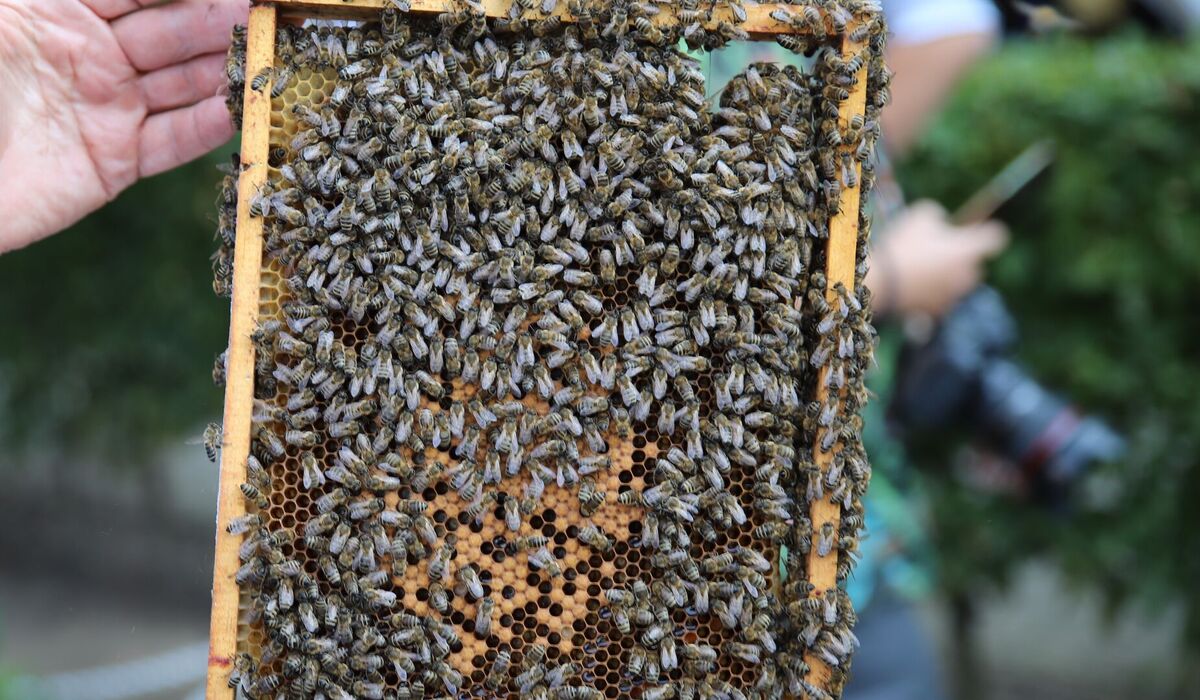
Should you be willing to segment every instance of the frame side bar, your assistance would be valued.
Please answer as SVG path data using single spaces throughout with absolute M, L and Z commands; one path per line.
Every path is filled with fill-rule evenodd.
M 240 538 L 225 532 L 229 523 L 246 512 L 240 485 L 246 480 L 246 460 L 249 453 L 254 384 L 254 349 L 250 336 L 257 325 L 263 245 L 263 219 L 250 214 L 250 201 L 266 181 L 270 133 L 271 85 L 260 92 L 250 88 L 248 80 L 245 89 L 232 300 L 220 473 L 206 697 L 210 700 L 234 697 L 227 683 L 237 651 L 238 635 L 239 591 L 234 576 L 240 565 L 238 551 Z M 273 65 L 276 22 L 276 7 L 268 3 L 250 9 L 247 34 L 246 76 L 252 76 Z
M 830 221 L 826 256 L 827 300 L 832 304 L 838 299 L 834 287 L 840 283 L 853 292 L 855 279 L 861 198 L 861 166 L 856 160 L 854 168 L 859 177 L 859 185 L 843 189 L 838 212 Z M 836 586 L 839 552 L 836 548 L 825 557 L 818 556 L 816 547 L 811 547 L 807 557 L 807 577 L 814 587 L 809 597 L 821 597 L 829 589 Z M 865 115 L 868 72 L 865 63 L 856 76 L 848 98 L 839 107 L 838 126 L 844 131 L 854 115 Z M 821 499 L 812 503 L 809 515 L 814 536 L 824 524 L 830 523 L 837 529 L 841 518 L 840 508 L 827 492 Z M 810 682 L 820 688 L 829 689 L 833 670 L 826 662 L 809 651 L 804 658 L 810 669 Z M 828 452 L 820 451 L 823 434 L 832 428 L 818 429 L 814 450 L 814 462 L 823 475 L 829 470 L 835 454 L 841 449 L 840 441 Z M 843 37 L 840 48 L 843 59 L 862 50 L 864 45 Z M 824 402 L 828 394 L 825 380 L 832 367 L 826 365 L 819 373 L 817 400 Z

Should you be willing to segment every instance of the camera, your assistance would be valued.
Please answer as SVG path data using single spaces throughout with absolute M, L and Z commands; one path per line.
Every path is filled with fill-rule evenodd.
M 907 442 L 943 437 L 948 430 L 963 430 L 1021 469 L 1026 483 L 1041 497 L 1057 499 L 1093 465 L 1118 459 L 1125 452 L 1126 441 L 1099 418 L 1082 415 L 1067 401 L 1043 386 L 1012 358 L 1018 327 L 997 290 L 984 286 L 975 290 L 948 313 L 927 343 L 910 343 L 902 352 L 894 395 L 888 409 L 889 424 Z

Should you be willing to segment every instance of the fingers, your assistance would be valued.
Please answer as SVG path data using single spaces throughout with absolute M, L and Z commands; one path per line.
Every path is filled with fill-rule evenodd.
M 183 0 L 142 10 L 121 17 L 112 23 L 114 32 L 126 55 L 135 68 L 142 72 L 151 72 L 204 54 L 223 52 L 228 48 L 233 25 L 247 21 L 248 5 L 244 0 Z
M 905 208 L 889 229 L 889 233 L 885 240 L 892 241 L 899 248 L 915 247 L 926 248 L 937 244 L 938 240 L 949 233 L 951 228 L 944 209 L 933 200 L 918 200 Z
M 964 233 L 969 234 L 962 237 L 964 244 L 972 255 L 980 260 L 993 257 L 1006 248 L 1009 242 L 1009 238 L 1006 227 L 994 220 L 968 228 Z
M 159 0 L 82 0 L 94 13 L 104 19 L 113 19 L 154 4 Z
M 924 217 L 930 217 L 940 219 L 946 219 L 946 210 L 937 202 L 930 199 L 921 199 L 910 204 L 907 208 L 910 213 Z
M 173 168 L 190 161 L 222 145 L 233 136 L 234 131 L 223 97 L 213 96 L 189 107 L 151 115 L 143 123 L 140 141 L 139 160 L 139 172 L 142 177 L 150 176 Z
M 203 56 L 149 73 L 139 78 L 139 85 L 149 112 L 154 113 L 189 105 L 216 94 L 218 88 L 225 80 L 223 71 L 225 58 L 222 54 L 208 54 Z

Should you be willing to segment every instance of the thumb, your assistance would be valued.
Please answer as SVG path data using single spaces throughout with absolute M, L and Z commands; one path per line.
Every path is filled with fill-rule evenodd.
M 920 199 L 908 205 L 907 209 L 910 214 L 926 217 L 944 219 L 946 216 L 946 212 L 942 205 L 936 201 L 931 199 Z
M 988 258 L 993 257 L 1005 249 L 1009 242 L 1009 235 L 1006 227 L 1001 223 L 994 221 L 990 221 L 971 227 L 961 239 L 970 251 L 980 258 Z

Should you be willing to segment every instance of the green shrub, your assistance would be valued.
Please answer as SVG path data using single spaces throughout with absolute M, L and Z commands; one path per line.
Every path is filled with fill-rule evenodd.
M 0 406 L 0 442 L 7 452 L 21 447 L 63 453 L 94 452 L 118 466 L 141 466 L 147 453 L 169 436 L 176 437 L 220 413 L 221 394 L 211 384 L 213 358 L 226 345 L 228 301 L 213 296 L 209 258 L 215 248 L 216 155 L 172 172 L 139 183 L 101 210 L 60 235 L 0 258 Z
M 981 575 L 1001 577 L 1024 552 L 1052 550 L 1077 577 L 1100 582 L 1113 600 L 1184 601 L 1189 644 L 1200 649 L 1200 465 L 1200 322 L 1196 298 L 1200 288 L 1200 42 L 1169 44 L 1134 35 L 1095 44 L 1072 40 L 1010 45 L 973 74 L 912 158 L 900 170 L 910 196 L 929 196 L 955 207 L 1028 144 L 1050 136 L 1058 146 L 1058 160 L 1044 185 L 1015 203 L 1004 216 L 1012 230 L 1012 246 L 995 265 L 990 280 L 1004 293 L 1021 326 L 1020 356 L 1043 381 L 1119 427 L 1132 440 L 1129 458 L 1114 470 L 1120 501 L 1110 512 L 1080 512 L 1064 522 L 939 480 L 935 506 L 943 580 L 952 591 L 976 585 Z

